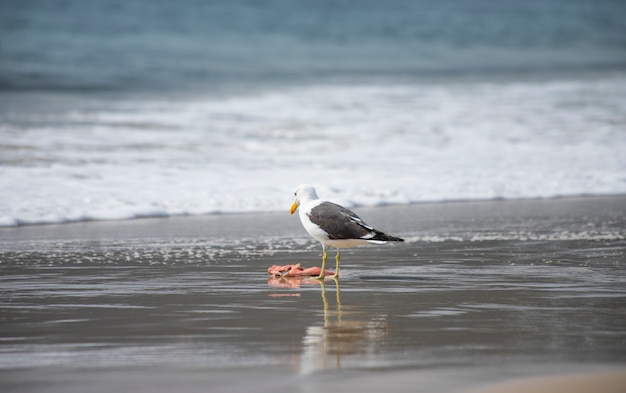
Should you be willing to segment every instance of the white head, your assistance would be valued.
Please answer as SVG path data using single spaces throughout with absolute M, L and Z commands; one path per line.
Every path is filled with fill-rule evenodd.
M 298 186 L 294 194 L 295 196 L 295 200 L 291 206 L 290 213 L 293 214 L 298 208 L 302 202 L 305 202 L 318 199 L 318 196 L 315 190 L 311 185 L 307 184 L 303 184 Z

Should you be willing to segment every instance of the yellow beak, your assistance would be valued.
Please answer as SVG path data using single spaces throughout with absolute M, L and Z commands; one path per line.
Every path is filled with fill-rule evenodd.
M 298 209 L 299 205 L 299 201 L 296 199 L 291 206 L 290 210 L 290 214 L 292 214 L 292 216 L 297 209 Z

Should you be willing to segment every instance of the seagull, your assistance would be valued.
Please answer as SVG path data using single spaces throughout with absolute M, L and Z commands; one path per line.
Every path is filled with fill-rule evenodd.
M 315 189 L 311 185 L 303 184 L 298 186 L 294 194 L 295 198 L 290 210 L 291 215 L 299 208 L 299 216 L 303 226 L 310 236 L 322 243 L 323 252 L 321 272 L 317 279 L 323 279 L 325 266 L 327 258 L 327 247 L 337 248 L 335 274 L 329 277 L 335 278 L 338 276 L 340 259 L 340 249 L 353 247 L 367 243 L 382 244 L 389 242 L 403 242 L 403 239 L 389 235 L 372 227 L 364 222 L 360 217 L 350 210 L 334 203 L 319 199 Z

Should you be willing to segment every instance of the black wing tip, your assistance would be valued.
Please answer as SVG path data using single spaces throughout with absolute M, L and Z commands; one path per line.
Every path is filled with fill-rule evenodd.
M 404 239 L 386 234 L 384 233 L 378 233 L 378 236 L 374 237 L 372 240 L 386 241 L 389 242 L 404 242 Z

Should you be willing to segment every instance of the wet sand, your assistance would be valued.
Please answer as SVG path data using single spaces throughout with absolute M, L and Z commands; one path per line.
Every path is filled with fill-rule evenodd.
M 404 244 L 362 247 L 343 251 L 340 280 L 272 279 L 267 274 L 268 266 L 301 262 L 306 267 L 320 264 L 321 248 L 307 237 L 297 218 L 285 213 L 222 215 L 0 228 L 0 389 L 4 392 L 154 391 L 205 392 L 315 392 L 319 391 L 390 392 L 459 392 L 477 389 L 488 391 L 540 391 L 536 384 L 592 383 L 602 391 L 624 390 L 626 370 L 626 255 L 626 196 L 536 200 L 440 203 L 355 209 L 370 224 L 407 239 Z

